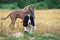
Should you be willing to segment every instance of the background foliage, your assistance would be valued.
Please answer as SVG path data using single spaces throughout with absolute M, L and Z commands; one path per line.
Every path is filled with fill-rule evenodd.
M 60 0 L 0 0 L 0 8 L 3 8 L 7 9 L 5 8 L 12 9 L 23 8 L 28 5 L 32 5 L 33 8 L 38 9 L 59 9 L 60 7 Z M 5 5 L 4 6 L 4 4 L 5 4 Z

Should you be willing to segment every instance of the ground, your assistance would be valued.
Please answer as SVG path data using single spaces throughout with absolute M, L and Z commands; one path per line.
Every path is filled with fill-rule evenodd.
M 19 40 L 30 40 L 30 39 L 32 40 L 33 38 L 34 40 L 60 40 L 60 9 L 51 9 L 51 10 L 35 10 L 36 26 L 37 26 L 37 30 L 36 30 L 36 33 L 33 34 L 27 34 L 27 33 L 24 34 L 25 36 L 22 38 L 20 39 Z M 0 20 L 0 37 L 2 37 L 0 39 L 2 38 L 3 40 L 18 40 L 18 38 L 14 38 L 12 37 L 12 38 L 7 38 L 7 37 L 5 33 L 7 33 L 10 32 L 11 30 L 9 30 L 9 24 L 10 24 L 11 20 L 10 20 L 10 17 L 7 19 L 6 20 Z M 21 21 L 23 20 L 19 19 L 16 20 L 15 29 L 16 31 L 20 31 L 21 33 L 24 33 L 24 30 Z M 16 10 L 0 10 L 0 18 L 3 18 L 6 17 L 9 13 Z M 4 38 L 3 38 L 4 37 Z M 6 38 L 7 38 L 7 39 Z

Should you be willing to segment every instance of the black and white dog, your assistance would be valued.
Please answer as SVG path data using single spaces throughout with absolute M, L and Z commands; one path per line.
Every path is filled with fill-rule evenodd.
M 34 17 L 30 15 L 32 14 L 27 14 L 24 18 L 23 24 L 24 28 L 24 32 L 25 31 L 32 33 L 32 31 L 35 31 L 36 29 L 35 22 L 34 21 Z

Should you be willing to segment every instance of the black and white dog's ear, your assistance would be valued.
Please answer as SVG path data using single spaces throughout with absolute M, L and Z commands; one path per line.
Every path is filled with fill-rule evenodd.
M 28 26 L 28 16 L 25 16 L 23 22 L 23 26 L 26 27 Z

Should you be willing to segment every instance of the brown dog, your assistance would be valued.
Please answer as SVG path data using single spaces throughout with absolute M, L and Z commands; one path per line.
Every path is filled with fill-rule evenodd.
M 27 13 L 31 13 L 32 11 L 32 9 L 30 5 L 26 6 L 25 8 L 18 11 L 14 11 L 9 14 L 6 18 L 0 18 L 3 20 L 7 19 L 10 15 L 11 21 L 11 25 L 10 23 L 9 27 L 13 27 L 17 18 L 18 18 L 24 19 L 24 17 Z

